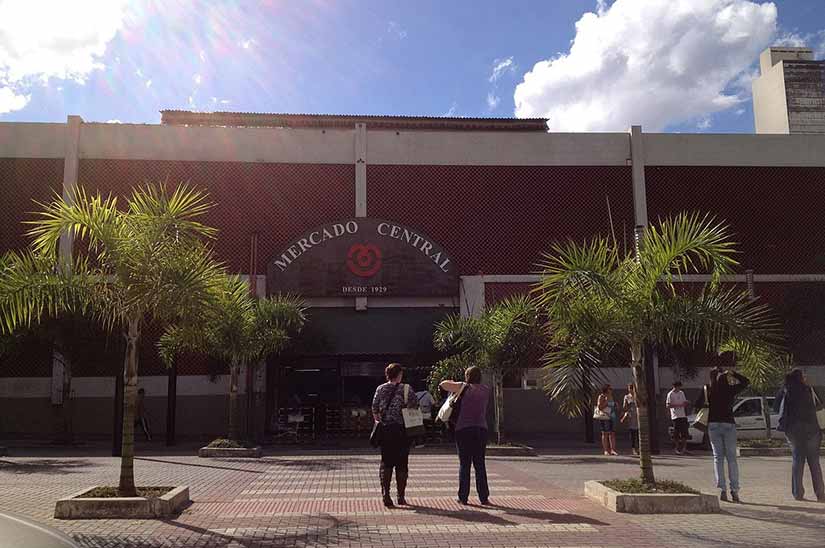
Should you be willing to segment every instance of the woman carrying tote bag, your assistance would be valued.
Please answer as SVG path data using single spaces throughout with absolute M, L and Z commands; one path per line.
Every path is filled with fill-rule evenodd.
M 786 375 L 785 383 L 775 400 L 774 407 L 781 409 L 779 430 L 784 431 L 792 452 L 792 477 L 791 488 L 794 499 L 804 500 L 804 490 L 803 479 L 806 460 L 810 470 L 814 491 L 819 502 L 825 502 L 825 487 L 820 462 L 820 447 L 822 439 L 822 429 L 825 425 L 820 425 L 818 420 L 824 413 L 820 410 L 822 406 L 814 388 L 807 383 L 807 379 L 802 370 L 797 368 Z
M 385 369 L 385 376 L 388 382 L 381 385 L 376 389 L 372 405 L 373 416 L 376 423 L 374 434 L 381 449 L 381 461 L 379 472 L 384 507 L 394 507 L 393 501 L 390 496 L 390 487 L 394 468 L 396 473 L 397 499 L 399 505 L 406 505 L 405 494 L 408 476 L 408 463 L 411 440 L 408 436 L 405 426 L 404 409 L 418 409 L 417 398 L 409 397 L 410 387 L 402 384 L 403 368 L 399 363 L 391 363 Z
M 460 460 L 458 502 L 463 505 L 468 504 L 470 485 L 470 472 L 471 464 L 475 472 L 477 494 L 482 505 L 489 505 L 489 488 L 486 470 L 486 447 L 488 438 L 487 421 L 487 407 L 491 392 L 489 386 L 481 384 L 482 376 L 481 369 L 474 366 L 466 369 L 464 383 L 447 380 L 440 382 L 440 388 L 452 394 L 459 394 L 460 407 L 457 411 L 457 417 L 447 417 L 455 421 L 455 438 Z

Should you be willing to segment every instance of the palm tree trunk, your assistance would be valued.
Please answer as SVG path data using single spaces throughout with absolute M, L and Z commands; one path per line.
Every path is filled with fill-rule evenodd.
M 636 401 L 639 426 L 639 445 L 641 476 L 642 482 L 646 484 L 654 484 L 655 480 L 651 455 L 650 432 L 648 418 L 648 397 L 645 372 L 643 366 L 642 346 L 641 342 L 635 341 L 631 344 L 632 368 L 633 378 L 636 390 Z
M 497 369 L 493 374 L 494 386 L 494 411 L 495 429 L 497 444 L 501 444 L 504 437 L 502 430 L 503 428 L 503 373 Z
M 238 427 L 240 422 L 238 417 L 239 411 L 238 400 L 240 365 L 240 361 L 233 358 L 230 367 L 229 407 L 229 415 L 228 436 L 230 440 L 238 441 L 239 437 Z
M 120 482 L 118 490 L 121 497 L 137 496 L 134 479 L 134 428 L 135 406 L 137 391 L 138 369 L 138 346 L 140 334 L 140 320 L 136 318 L 131 318 L 128 323 L 126 338 L 127 343 L 124 366 L 124 407 L 122 433 Z

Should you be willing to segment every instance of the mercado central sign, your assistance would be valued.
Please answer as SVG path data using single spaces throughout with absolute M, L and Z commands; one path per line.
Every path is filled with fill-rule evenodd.
M 441 246 L 418 230 L 387 220 L 372 218 L 356 218 L 330 223 L 313 229 L 296 238 L 279 254 L 271 260 L 268 266 L 268 289 L 269 293 L 292 292 L 306 297 L 374 296 L 435 297 L 455 296 L 458 292 L 457 270 L 450 257 Z

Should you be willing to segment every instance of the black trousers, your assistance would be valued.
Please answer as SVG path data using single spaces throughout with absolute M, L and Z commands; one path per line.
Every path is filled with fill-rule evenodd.
M 399 498 L 404 498 L 408 475 L 408 466 L 410 447 L 410 442 L 403 425 L 387 424 L 382 427 L 381 460 L 379 475 L 381 482 L 383 497 L 389 497 L 389 490 L 393 472 L 395 469 L 397 490 Z
M 462 501 L 466 502 L 469 496 L 470 486 L 470 472 L 471 464 L 475 471 L 477 493 L 481 502 L 487 501 L 490 495 L 489 490 L 485 459 L 487 440 L 487 430 L 479 427 L 468 427 L 456 431 L 455 435 L 460 461 L 458 498 Z

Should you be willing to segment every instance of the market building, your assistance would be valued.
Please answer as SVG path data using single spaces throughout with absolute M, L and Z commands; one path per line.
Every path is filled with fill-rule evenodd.
M 545 120 L 225 113 L 163 111 L 160 125 L 88 123 L 73 115 L 65 123 L 0 123 L 0 252 L 26 245 L 24 222 L 39 203 L 76 186 L 124 197 L 143 181 L 189 182 L 208 192 L 215 205 L 204 221 L 220 230 L 214 250 L 231 271 L 244 275 L 258 296 L 288 291 L 300 294 L 309 306 L 310 324 L 291 356 L 257 367 L 246 376 L 241 391 L 255 394 L 255 421 L 272 432 L 291 415 L 288 409 L 304 409 L 303 423 L 318 435 L 358 435 L 370 427 L 366 406 L 387 362 L 398 361 L 409 367 L 417 383 L 438 357 L 431 344 L 434 324 L 452 312 L 471 316 L 506 296 L 530 290 L 541 255 L 556 241 L 610 234 L 631 243 L 635 228 L 681 211 L 704 211 L 730 223 L 741 251 L 739 271 L 728 281 L 742 284 L 773 305 L 785 324 L 789 348 L 802 366 L 825 366 L 825 128 L 817 121 L 825 110 L 824 84 L 803 86 L 807 99 L 794 102 L 792 90 L 781 101 L 757 91 L 769 71 L 822 71 L 825 64 L 796 51 L 792 61 L 777 49 L 754 85 L 756 117 L 765 134 L 647 134 L 637 125 L 621 133 L 548 134 Z M 140 357 L 140 381 L 157 436 L 164 434 L 170 393 L 175 404 L 178 437 L 205 437 L 222 433 L 226 419 L 227 379 L 202 360 L 181 361 L 172 377 L 157 358 L 152 337 L 146 337 Z M 63 405 L 63 372 L 50 348 L 39 345 L 0 359 L 0 436 L 43 436 L 52 431 L 55 407 Z M 91 358 L 74 364 L 71 397 L 76 436 L 111 436 L 116 382 L 122 359 Z M 581 430 L 581 422 L 563 418 L 538 386 L 538 370 L 507 380 L 505 428 L 514 433 L 555 433 Z M 679 370 L 663 358 L 654 365 L 658 385 L 664 389 Z M 627 379 L 624 369 L 614 371 L 617 387 Z M 825 384 L 825 375 L 816 374 L 817 384 Z M 705 281 L 694 275 L 686 283 Z

